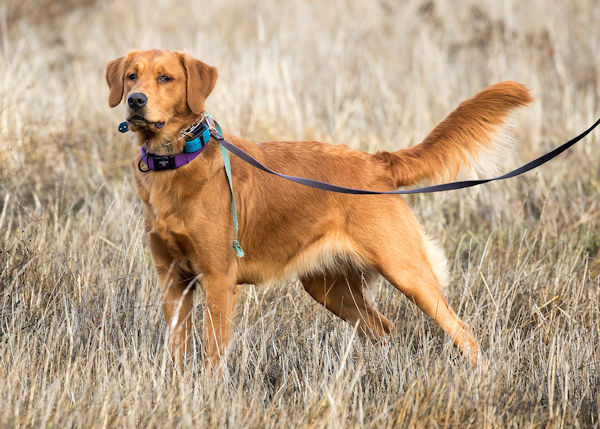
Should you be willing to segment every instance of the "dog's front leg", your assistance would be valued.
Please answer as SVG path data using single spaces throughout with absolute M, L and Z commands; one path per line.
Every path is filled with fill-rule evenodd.
M 169 337 L 168 341 L 169 349 L 171 355 L 180 368 L 183 368 L 185 360 L 189 352 L 192 335 L 191 316 L 193 301 L 193 281 L 187 280 L 183 278 L 175 267 L 176 272 L 166 276 L 161 276 L 161 284 L 163 284 L 163 309 Z
M 202 280 L 202 285 L 205 295 L 204 327 L 203 336 L 203 341 L 205 352 L 205 362 L 208 367 L 216 367 L 221 359 L 224 355 L 230 339 L 231 329 L 231 321 L 235 304 L 237 299 L 237 295 L 236 291 L 237 287 L 235 274 L 232 269 L 227 273 L 214 273 L 205 275 Z
M 190 347 L 192 335 L 191 316 L 193 304 L 193 294 L 194 276 L 187 275 L 168 252 L 164 243 L 156 233 L 149 233 L 149 241 L 160 285 L 162 289 L 163 297 L 162 306 L 167 327 L 168 343 L 169 350 L 174 361 L 182 369 Z

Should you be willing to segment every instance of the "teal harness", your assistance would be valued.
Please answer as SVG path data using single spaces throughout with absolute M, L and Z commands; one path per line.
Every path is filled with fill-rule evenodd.
M 220 149 L 223 160 L 226 173 L 231 193 L 232 201 L 232 217 L 234 232 L 234 240 L 232 246 L 235 251 L 238 258 L 244 258 L 244 252 L 238 240 L 238 234 L 239 228 L 235 198 L 233 188 L 230 159 L 228 150 L 221 144 L 219 144 Z M 219 133 L 222 138 L 224 136 L 220 126 L 208 112 L 206 115 L 206 121 L 210 129 L 214 130 Z

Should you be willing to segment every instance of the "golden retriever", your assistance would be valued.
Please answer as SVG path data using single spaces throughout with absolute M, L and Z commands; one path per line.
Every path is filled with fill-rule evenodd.
M 308 188 L 259 171 L 233 156 L 231 160 L 234 194 L 237 201 L 241 243 L 246 255 L 239 260 L 231 246 L 233 236 L 231 194 L 218 144 L 212 139 L 194 160 L 176 169 L 142 172 L 145 160 L 138 158 L 132 164 L 138 193 L 145 210 L 145 228 L 164 298 L 163 307 L 169 334 L 169 347 L 175 361 L 183 366 L 191 338 L 192 288 L 196 278 L 205 293 L 203 344 L 205 360 L 211 366 L 218 364 L 229 342 L 238 284 L 276 283 L 297 277 L 306 291 L 329 311 L 357 327 L 359 333 L 376 341 L 393 332 L 393 324 L 373 307 L 367 288 L 370 280 L 378 273 L 415 303 L 443 329 L 476 367 L 480 353 L 472 332 L 449 306 L 441 290 L 447 283 L 446 261 L 440 249 L 430 240 L 404 200 L 398 195 L 353 196 Z M 483 152 L 495 148 L 493 138 L 511 111 L 532 101 L 527 89 L 516 82 L 501 82 L 464 101 L 417 146 L 392 152 L 364 153 L 344 146 L 315 142 L 271 142 L 258 144 L 227 134 L 226 139 L 275 171 L 356 188 L 384 191 L 425 181 L 436 182 L 454 178 L 462 167 L 470 168 Z M 185 147 L 179 133 L 203 116 L 205 101 L 217 82 L 218 70 L 184 53 L 160 50 L 134 51 L 109 63 L 105 70 L 111 108 L 126 100 L 127 120 L 131 130 L 138 134 L 138 145 L 150 153 L 160 155 L 179 154 Z

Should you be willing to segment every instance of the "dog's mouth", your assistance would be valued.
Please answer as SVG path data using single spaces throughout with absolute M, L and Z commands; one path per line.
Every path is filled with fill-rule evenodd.
M 137 114 L 135 114 L 127 118 L 127 122 L 131 124 L 139 126 L 144 128 L 148 128 L 153 127 L 159 130 L 163 128 L 166 122 L 162 121 L 150 121 L 144 117 Z

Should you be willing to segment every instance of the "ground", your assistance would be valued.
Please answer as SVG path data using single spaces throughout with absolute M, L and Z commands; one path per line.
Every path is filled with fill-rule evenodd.
M 368 427 L 598 426 L 600 402 L 600 261 L 594 259 L 600 247 L 600 130 L 556 160 L 520 178 L 483 186 L 477 191 L 454 191 L 442 197 L 417 196 L 407 199 L 431 236 L 438 238 L 450 261 L 451 286 L 445 291 L 452 306 L 472 328 L 490 365 L 487 375 L 477 374 L 437 327 L 401 294 L 380 280 L 372 285 L 378 308 L 398 327 L 389 344 L 373 345 L 356 338 L 353 329 L 321 309 L 293 282 L 270 287 L 245 286 L 234 322 L 234 336 L 224 376 L 219 380 L 200 366 L 202 297 L 198 292 L 193 357 L 184 376 L 173 371 L 167 354 L 159 291 L 142 225 L 141 207 L 134 190 L 129 164 L 136 151 L 131 136 L 116 132 L 124 110 L 108 108 L 104 69 L 107 62 L 135 47 L 181 49 L 219 68 L 220 78 L 206 106 L 227 131 L 258 141 L 273 139 L 316 139 L 370 151 L 399 149 L 419 142 L 457 103 L 496 81 L 517 80 L 530 88 L 537 102 L 514 117 L 512 154 L 500 164 L 500 172 L 534 158 L 584 130 L 600 116 L 600 4 L 596 1 L 370 1 L 245 1 L 197 2 L 8 0 L 0 4 L 0 381 L 0 426 L 115 427 L 267 426 Z

